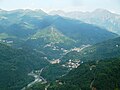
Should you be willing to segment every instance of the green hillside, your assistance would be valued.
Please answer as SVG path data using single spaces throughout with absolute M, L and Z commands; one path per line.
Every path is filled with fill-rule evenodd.
M 82 61 L 86 61 L 99 60 L 107 58 L 112 58 L 119 57 L 120 55 L 120 38 L 114 38 L 116 39 L 112 39 L 99 43 L 96 44 L 88 47 L 80 51 L 81 52 L 72 51 L 65 55 L 62 59 L 63 61 L 66 60 L 64 61 L 68 60 L 67 61 L 70 59 L 74 59 L 72 60 L 77 59 L 78 59 Z
M 45 59 L 42 58 L 46 55 L 44 55 L 41 53 L 37 53 L 33 51 L 32 54 L 30 50 L 25 50 L 25 51 L 21 49 L 17 50 L 2 44 L 0 44 L 0 90 L 19 90 L 25 86 L 32 80 L 34 79 L 30 77 L 29 78 L 28 73 L 35 69 L 40 69 L 45 66 L 49 64 Z
M 74 43 L 76 42 L 72 39 L 71 39 L 68 37 L 64 35 L 58 30 L 53 26 L 50 26 L 48 27 L 43 30 L 41 30 L 32 36 L 31 39 L 44 39 L 44 42 L 49 43 L 63 43 L 67 44 L 68 43 L 69 44 Z
M 47 84 L 36 83 L 36 84 L 32 86 L 34 87 L 30 87 L 25 90 L 44 90 L 47 86 L 47 90 L 119 90 L 120 88 L 120 75 L 119 71 L 120 67 L 120 59 L 118 58 L 114 58 L 107 60 L 108 59 L 98 61 L 94 61 L 90 62 L 82 63 L 78 68 L 71 71 L 66 75 L 60 78 L 55 81 L 51 82 Z
M 26 46 L 31 48 L 34 49 L 38 50 L 36 51 L 41 51 L 45 53 L 49 58 L 50 59 L 56 59 L 60 57 L 62 53 L 63 55 L 64 51 L 64 50 L 69 49 L 74 47 L 76 42 L 74 42 L 76 41 L 66 36 L 59 31 L 53 26 L 50 26 L 44 29 L 39 31 L 27 40 L 24 44 L 25 48 Z
M 120 83 L 119 85 L 120 79 L 120 75 L 119 71 L 120 67 L 120 60 L 119 58 L 115 58 L 113 59 L 98 61 L 88 62 L 80 65 L 77 69 L 73 70 L 68 74 L 62 78 L 57 82 L 53 83 L 50 85 L 48 90 L 69 90 L 67 89 L 72 90 L 95 90 L 93 89 L 98 90 L 119 90 L 120 88 Z M 33 88 L 32 90 L 34 90 Z
M 10 11 L 0 10 L 0 90 L 21 90 L 24 86 L 25 88 L 29 87 L 28 90 L 86 90 L 91 90 L 91 88 L 96 90 L 115 90 L 120 89 L 120 83 L 119 85 L 120 79 L 119 77 L 120 75 L 119 71 L 120 67 L 120 40 L 119 35 L 111 32 L 110 31 L 94 25 L 85 23 L 81 21 L 62 17 L 57 15 L 51 16 L 41 10 L 28 10 L 30 9 L 25 10 L 19 9 L 21 10 L 14 10 Z M 30 72 L 35 75 L 29 76 Z M 39 82 L 34 85 L 35 82 Z

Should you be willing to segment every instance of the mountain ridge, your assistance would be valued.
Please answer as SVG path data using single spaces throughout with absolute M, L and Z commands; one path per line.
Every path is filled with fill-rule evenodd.
M 120 15 L 118 14 L 116 14 L 104 9 L 97 9 L 91 12 L 85 12 L 77 11 L 73 12 L 75 11 L 71 12 L 61 12 L 59 13 L 59 11 L 55 11 L 54 13 L 54 11 L 48 14 L 53 15 L 54 15 L 58 14 L 58 15 L 71 18 L 75 19 L 80 20 L 87 23 L 96 25 L 102 28 L 106 28 L 105 29 L 110 31 L 116 33 L 120 34 L 119 30 L 120 28 L 119 26 L 120 22 L 119 23 Z

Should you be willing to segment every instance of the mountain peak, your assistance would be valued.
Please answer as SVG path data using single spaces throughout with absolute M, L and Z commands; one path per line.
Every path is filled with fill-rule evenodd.
M 99 9 L 101 8 L 95 10 L 92 12 L 97 13 L 111 13 L 111 12 L 105 9 Z
M 66 13 L 64 11 L 60 10 L 55 10 L 48 13 L 51 15 L 64 15 Z
M 1 8 L 0 11 L 3 11 Z
M 53 43 L 60 42 L 61 43 L 69 41 L 71 42 L 75 41 L 71 39 L 66 36 L 59 31 L 55 26 L 51 25 L 52 26 L 49 26 L 46 28 L 37 32 L 35 35 L 33 35 L 31 39 L 43 39 L 48 42 L 55 42 Z
M 0 8 L 0 12 L 2 12 L 7 11 Z
M 26 15 L 36 16 L 47 15 L 47 13 L 46 13 L 40 9 L 33 10 L 29 9 L 18 9 L 10 11 L 12 13 L 22 13 Z

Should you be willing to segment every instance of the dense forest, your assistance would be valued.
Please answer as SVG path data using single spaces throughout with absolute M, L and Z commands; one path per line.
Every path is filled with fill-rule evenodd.
M 110 59 L 107 59 L 98 61 L 94 61 L 88 62 L 81 64 L 78 68 L 71 71 L 65 76 L 60 78 L 57 80 L 48 84 L 49 85 L 48 90 L 119 90 L 120 88 L 120 71 L 119 73 L 120 67 L 120 58 L 114 58 Z M 44 89 L 47 85 L 38 83 L 34 85 L 33 86 L 33 87 L 26 89 L 29 90 L 44 90 Z
M 43 58 L 45 56 L 41 53 L 37 53 L 33 51 L 32 52 L 31 54 L 31 50 L 14 49 L 10 47 L 3 44 L 0 44 L 0 90 L 11 90 L 16 89 L 14 90 L 19 90 L 23 87 L 27 85 L 28 83 L 34 79 L 33 77 L 29 77 L 28 74 L 28 73 L 32 71 L 31 70 L 35 69 L 39 69 L 47 65 L 49 65 L 49 62 L 47 61 Z

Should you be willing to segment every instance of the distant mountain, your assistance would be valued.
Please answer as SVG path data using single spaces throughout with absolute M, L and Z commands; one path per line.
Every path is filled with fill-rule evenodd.
M 50 12 L 50 15 L 57 15 L 55 14 L 62 16 L 71 18 L 80 20 L 87 23 L 92 24 L 93 24 L 102 28 L 106 28 L 104 29 L 111 31 L 115 33 L 120 34 L 120 15 L 113 13 L 110 12 L 106 10 L 102 9 L 96 9 L 95 11 L 91 12 L 82 12 L 78 11 L 77 13 L 77 11 L 73 12 L 68 12 L 68 13 L 61 11 L 54 11 Z
M 9 37 L 9 35 L 12 36 L 10 35 L 17 37 L 15 38 L 20 38 L 25 39 L 29 37 L 29 36 L 33 34 L 39 29 L 43 28 L 47 26 L 47 23 L 45 24 L 42 19 L 43 18 L 49 15 L 46 14 L 46 13 L 41 10 L 34 11 L 30 10 L 20 10 L 6 11 L 2 10 L 1 12 L 0 10 L 0 28 L 1 26 L 0 31 L 2 33 L 6 33 Z
M 41 10 L 37 10 L 33 11 L 28 9 L 29 10 L 22 10 L 22 9 L 20 10 L 7 11 L 1 10 L 0 13 L 0 32 L 3 33 L 4 33 L 9 36 L 5 38 L 11 38 L 11 35 L 13 39 L 15 38 L 25 40 L 27 39 L 38 31 L 38 30 L 43 29 L 49 26 L 53 25 L 64 34 L 69 36 L 71 39 L 71 37 L 76 39 L 86 39 L 84 40 L 79 40 L 82 42 L 80 42 L 81 44 L 88 43 L 95 43 L 98 41 L 94 41 L 94 38 L 95 40 L 97 34 L 102 35 L 103 32 L 103 38 L 108 39 L 106 38 L 110 38 L 109 35 L 104 36 L 106 32 L 107 35 L 107 33 L 103 28 L 100 32 L 99 29 L 102 29 L 88 24 L 81 22 L 77 20 L 73 20 L 68 18 L 64 18 L 59 16 L 51 16 L 47 14 L 43 11 Z M 102 38 L 99 35 L 98 43 L 99 41 L 100 42 Z M 92 34 L 92 30 L 97 33 Z M 74 30 L 74 35 L 73 33 Z M 114 38 L 113 35 L 112 37 Z
M 1 44 L 0 45 L 0 90 L 19 90 L 23 88 L 25 86 L 31 81 L 33 80 L 33 78 L 28 76 L 28 72 L 29 74 L 32 70 L 39 69 L 40 69 L 50 64 L 49 63 L 46 59 L 43 58 L 46 57 L 44 54 L 35 52 L 35 51 L 18 49 L 14 49 L 8 46 Z
M 105 40 L 109 40 L 108 39 L 116 37 L 116 34 L 110 32 L 93 25 L 82 22 L 81 21 L 67 18 L 62 18 L 64 17 L 57 16 L 57 17 L 53 23 L 53 25 L 55 25 L 57 29 L 63 33 L 65 35 L 77 41 L 77 42 L 79 46 L 85 44 L 94 44 Z

